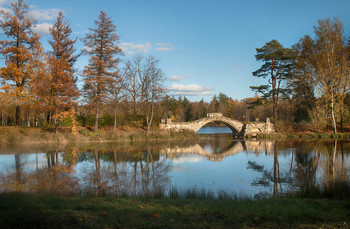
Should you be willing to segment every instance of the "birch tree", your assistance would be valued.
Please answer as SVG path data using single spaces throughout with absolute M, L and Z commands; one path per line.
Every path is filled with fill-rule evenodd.
M 350 73 L 348 57 L 348 50 L 345 43 L 343 23 L 337 19 L 327 19 L 325 20 L 318 20 L 318 27 L 314 26 L 315 38 L 306 36 L 299 41 L 301 48 L 301 60 L 312 74 L 309 74 L 312 79 L 315 83 L 318 94 L 324 101 L 327 107 L 330 111 L 333 129 L 333 133 L 337 133 L 336 119 L 337 109 L 342 113 L 343 110 L 344 100 L 349 90 L 349 73 Z

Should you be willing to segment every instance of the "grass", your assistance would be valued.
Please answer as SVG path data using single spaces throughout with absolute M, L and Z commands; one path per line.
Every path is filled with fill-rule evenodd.
M 289 134 L 285 133 L 273 133 L 269 134 L 258 134 L 255 136 L 245 136 L 249 139 L 251 138 L 255 138 L 258 140 L 270 139 L 277 140 L 281 139 L 298 140 L 296 139 L 303 140 L 315 140 L 320 139 L 320 140 L 341 139 L 350 139 L 350 133 L 340 133 L 336 134 L 326 133 L 293 133 Z
M 163 198 L 159 199 L 141 198 L 83 197 L 63 197 L 17 193 L 0 194 L 0 224 L 2 228 L 345 228 L 350 226 L 350 200 L 341 201 L 337 200 L 315 199 L 287 199 L 279 198 L 275 199 L 247 200 L 207 199 L 203 200 L 193 199 L 179 199 Z
M 0 127 L 0 145 L 30 145 L 34 144 L 57 143 L 75 143 L 98 142 L 130 142 L 153 141 L 182 140 L 189 140 L 198 139 L 201 137 L 192 131 L 154 131 L 147 134 L 147 132 L 141 129 L 131 131 L 115 132 L 102 131 L 94 132 L 84 129 L 75 135 L 71 134 L 69 128 L 61 129 L 58 134 L 39 128 L 30 128 L 8 127 Z
M 323 184 L 316 185 L 314 184 L 303 187 L 298 191 L 296 192 L 287 194 L 287 196 L 295 198 L 318 198 L 339 199 L 339 200 L 346 199 L 350 199 L 350 181 L 347 177 L 343 179 L 339 179 L 333 180 Z

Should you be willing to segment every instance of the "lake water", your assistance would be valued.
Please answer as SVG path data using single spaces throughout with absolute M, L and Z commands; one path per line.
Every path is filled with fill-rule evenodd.
M 39 193 L 50 193 L 66 195 L 76 194 L 81 195 L 125 194 L 132 195 L 138 195 L 160 190 L 166 193 L 172 187 L 179 189 L 202 188 L 215 192 L 222 190 L 250 196 L 271 195 L 298 189 L 302 186 L 327 182 L 338 178 L 349 177 L 350 171 L 350 141 L 257 141 L 253 140 L 245 141 L 234 140 L 230 134 L 214 134 L 208 140 L 177 142 L 169 142 L 153 144 L 139 143 L 71 145 L 16 147 L 0 149 L 0 192 L 8 192 L 17 191 Z M 231 132 L 219 127 L 207 127 L 199 131 L 203 133 Z

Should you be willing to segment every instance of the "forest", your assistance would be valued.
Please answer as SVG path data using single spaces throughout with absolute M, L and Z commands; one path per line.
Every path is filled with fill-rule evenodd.
M 213 96 L 210 101 L 192 101 L 185 97 L 175 97 L 168 93 L 165 86 L 166 76 L 160 67 L 159 61 L 156 57 L 136 55 L 130 58 L 124 58 L 122 49 L 118 46 L 119 36 L 113 20 L 103 11 L 98 15 L 89 31 L 82 40 L 85 49 L 79 51 L 75 48 L 77 40 L 73 35 L 69 20 L 60 12 L 50 32 L 49 40 L 50 50 L 44 50 L 40 36 L 32 30 L 34 23 L 26 15 L 29 6 L 21 0 L 11 4 L 11 11 L 1 10 L 0 30 L 2 34 L 0 42 L 0 52 L 3 60 L 0 69 L 0 100 L 1 126 L 38 127 L 57 129 L 62 126 L 77 126 L 88 127 L 95 131 L 102 130 L 116 131 L 122 126 L 127 126 L 152 130 L 156 129 L 161 118 L 170 118 L 174 121 L 191 121 L 202 117 L 206 117 L 207 113 L 218 112 L 226 116 L 243 122 L 262 121 L 269 117 L 275 125 L 275 129 L 280 132 L 330 131 L 334 133 L 348 131 L 347 126 L 350 122 L 350 98 L 349 94 L 350 80 L 350 46 L 349 37 L 345 35 L 343 22 L 338 18 L 319 20 L 312 36 L 306 35 L 290 48 L 285 47 L 277 40 L 268 41 L 263 47 L 256 49 L 256 59 L 262 66 L 251 74 L 255 77 L 266 78 L 266 85 L 252 85 L 250 89 L 256 93 L 254 97 L 237 100 L 223 93 Z M 83 55 L 89 57 L 88 63 L 80 72 L 76 66 L 76 61 Z M 77 85 L 78 78 L 83 79 L 83 85 Z

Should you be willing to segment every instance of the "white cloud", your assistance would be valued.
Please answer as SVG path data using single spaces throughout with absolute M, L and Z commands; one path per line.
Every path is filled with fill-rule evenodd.
M 184 77 L 183 76 L 179 76 L 175 75 L 174 76 L 170 76 L 168 79 L 171 81 L 182 81 Z
M 155 43 L 155 47 L 153 48 L 154 45 L 150 42 L 135 44 L 137 43 L 132 43 L 124 42 L 120 44 L 120 46 L 124 52 L 128 55 L 132 55 L 136 53 L 146 53 L 152 50 L 167 52 L 172 51 L 177 49 L 171 44 L 161 43 Z
M 184 76 L 173 75 L 173 76 L 168 77 L 168 80 L 173 81 L 182 81 L 183 80 L 192 77 L 190 75 Z
M 157 46 L 159 46 L 155 48 L 155 50 L 160 51 L 171 51 L 175 50 L 174 46 L 171 44 L 160 43 L 156 43 Z
M 7 1 L 9 0 L 0 0 L 0 10 L 5 12 L 6 13 L 10 13 L 11 12 L 10 8 L 7 8 L 3 6 L 6 5 L 7 6 L 9 2 Z
M 33 28 L 34 31 L 41 35 L 48 35 L 50 34 L 49 29 L 50 28 L 54 25 L 47 23 L 42 23 L 40 24 L 36 24 Z
M 57 18 L 58 14 L 60 11 L 60 10 L 56 8 L 40 9 L 36 6 L 30 6 L 31 10 L 27 13 L 28 18 L 32 20 L 44 20 L 49 21 L 54 19 Z
M 149 52 L 152 48 L 152 43 L 148 42 L 147 42 L 143 44 L 126 43 L 122 43 L 120 44 L 120 48 L 128 55 L 132 55 L 136 53 L 145 53 Z
M 186 85 L 182 84 L 178 84 L 174 83 L 168 89 L 172 95 L 180 95 L 195 96 L 197 95 L 202 96 L 207 95 L 211 95 L 213 94 L 212 92 L 213 88 L 195 84 L 190 84 Z

